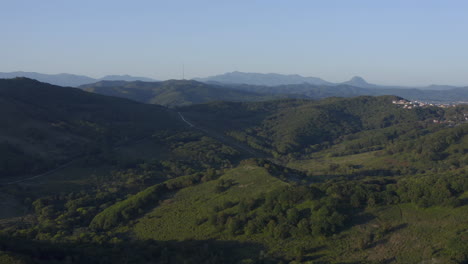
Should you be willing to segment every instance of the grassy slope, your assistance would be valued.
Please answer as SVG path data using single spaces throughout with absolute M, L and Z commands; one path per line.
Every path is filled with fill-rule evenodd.
M 256 197 L 260 194 L 268 192 L 285 185 L 285 183 L 271 176 L 264 168 L 249 166 L 243 166 L 229 171 L 218 179 L 195 186 L 186 188 L 180 191 L 173 197 L 166 200 L 158 207 L 143 217 L 138 220 L 134 228 L 135 236 L 141 239 L 174 240 L 199 239 L 222 238 L 215 228 L 206 223 L 197 226 L 196 221 L 211 216 L 214 206 L 222 206 L 225 202 L 230 201 L 235 203 L 245 198 Z M 226 191 L 218 194 L 214 192 L 215 187 L 220 180 L 232 180 L 236 183 Z M 225 213 L 230 213 L 228 208 Z
M 193 239 L 198 240 L 211 239 L 247 241 L 259 242 L 268 247 L 271 254 L 294 258 L 294 248 L 300 247 L 305 249 L 305 259 L 328 261 L 337 261 L 341 263 L 348 263 L 365 260 L 378 263 L 382 261 L 394 260 L 398 263 L 416 263 L 425 260 L 435 259 L 443 262 L 447 260 L 445 250 L 450 240 L 459 232 L 465 231 L 468 225 L 468 205 L 461 206 L 453 209 L 449 208 L 435 207 L 422 209 L 410 204 L 369 208 L 353 217 L 351 227 L 346 228 L 343 232 L 328 238 L 320 237 L 289 238 L 281 243 L 268 236 L 263 234 L 232 236 L 218 230 L 207 222 L 196 224 L 200 220 L 208 218 L 212 213 L 215 206 L 222 206 L 226 201 L 236 202 L 244 198 L 256 197 L 261 193 L 269 192 L 286 184 L 268 174 L 264 168 L 247 166 L 233 169 L 218 179 L 195 186 L 183 189 L 174 196 L 163 201 L 159 207 L 137 220 L 133 228 L 134 237 L 139 239 L 174 240 L 180 241 Z M 224 193 L 214 193 L 215 186 L 221 180 L 233 180 L 237 183 Z M 237 214 L 237 205 L 224 211 L 228 214 Z M 311 206 L 310 202 L 296 205 L 298 209 L 307 208 Z

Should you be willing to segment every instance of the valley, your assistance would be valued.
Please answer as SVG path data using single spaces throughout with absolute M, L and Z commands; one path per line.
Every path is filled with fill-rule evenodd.
M 85 262 L 90 263 L 116 263 L 123 259 L 130 263 L 160 262 L 165 263 L 422 263 L 463 263 L 467 260 L 468 190 L 467 166 L 468 126 L 463 120 L 468 108 L 462 105 L 450 108 L 430 107 L 405 109 L 392 102 L 402 99 L 394 96 L 366 96 L 317 100 L 285 98 L 252 102 L 209 101 L 205 103 L 165 107 L 96 94 L 72 88 L 60 87 L 22 78 L 0 81 L 0 99 L 4 102 L 0 118 L 5 125 L 0 134 L 1 153 L 0 260 L 15 263 Z

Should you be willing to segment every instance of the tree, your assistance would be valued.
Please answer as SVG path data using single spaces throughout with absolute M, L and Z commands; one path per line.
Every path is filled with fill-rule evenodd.
M 233 236 L 238 234 L 241 229 L 241 224 L 238 218 L 236 217 L 229 217 L 226 224 L 227 226 L 227 230 L 229 234 Z
M 292 208 L 287 211 L 287 216 L 288 224 L 292 225 L 296 225 L 298 223 L 299 219 L 299 212 L 296 208 Z

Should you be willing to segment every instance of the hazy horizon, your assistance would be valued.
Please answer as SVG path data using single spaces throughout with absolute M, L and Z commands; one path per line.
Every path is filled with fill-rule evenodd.
M 468 86 L 468 69 L 465 65 L 468 55 L 465 48 L 468 44 L 468 18 L 464 15 L 468 9 L 468 3 L 463 1 L 394 1 L 386 3 L 373 1 L 313 1 L 280 2 L 276 1 L 241 1 L 234 2 L 206 1 L 173 1 L 169 3 L 157 1 L 140 1 L 136 3 L 121 1 L 40 2 L 24 0 L 4 3 L 1 13 L 0 22 L 6 26 L 0 47 L 0 72 L 24 71 L 50 74 L 67 73 L 82 75 L 98 78 L 107 75 L 122 75 L 143 76 L 159 80 L 180 79 L 185 64 L 185 78 L 204 77 L 235 71 L 262 73 L 297 74 L 307 77 L 317 77 L 332 82 L 344 82 L 355 76 L 361 76 L 370 83 L 386 85 L 424 86 L 434 84 Z
M 337 84 L 344 83 L 348 81 L 355 77 L 360 77 L 370 84 L 381 86 L 399 86 L 409 88 L 420 88 L 427 87 L 433 85 L 445 85 L 457 87 L 468 87 L 468 85 L 453 85 L 442 83 L 438 83 L 418 85 L 395 84 L 393 83 L 375 83 L 371 82 L 361 75 L 356 75 L 349 78 L 345 80 L 339 81 L 331 81 L 327 79 L 322 78 L 319 76 L 305 76 L 298 74 L 293 73 L 289 74 L 278 73 L 272 72 L 267 72 L 263 73 L 257 72 L 230 71 L 231 72 L 226 72 L 208 76 L 196 76 L 189 78 L 183 78 L 186 80 L 194 80 L 207 78 L 225 74 L 230 73 L 238 72 L 242 73 L 255 74 L 269 74 L 292 75 L 298 75 L 301 77 L 306 78 L 310 77 L 315 78 L 319 78 L 332 84 Z M 94 79 L 99 80 L 111 76 L 122 76 L 137 77 L 150 78 L 157 81 L 182 80 L 182 71 L 179 77 L 172 78 L 166 79 L 157 78 L 141 75 L 133 75 L 125 73 L 119 74 L 111 74 L 99 76 L 94 76 L 83 74 L 70 73 L 70 72 L 47 73 L 34 71 L 26 71 L 16 70 L 18 71 L 0 72 L 1 73 L 11 73 L 18 72 L 33 73 L 53 75 L 68 74 L 79 76 L 90 77 Z

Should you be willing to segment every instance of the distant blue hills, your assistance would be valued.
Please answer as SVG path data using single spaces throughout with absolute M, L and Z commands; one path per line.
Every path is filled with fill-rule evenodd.
M 355 76 L 348 81 L 340 83 L 329 82 L 317 77 L 305 77 L 297 74 L 291 75 L 272 73 L 252 73 L 235 71 L 203 78 L 194 78 L 193 80 L 206 83 L 210 83 L 230 85 L 247 85 L 270 86 L 275 86 L 301 84 L 307 84 L 323 86 L 327 86 L 348 85 L 360 88 L 407 89 L 434 90 L 449 90 L 461 87 L 446 85 L 433 85 L 417 87 L 401 86 L 387 86 L 368 83 L 363 77 Z M 76 87 L 101 81 L 136 81 L 153 82 L 158 81 L 151 78 L 145 77 L 138 77 L 127 75 L 108 75 L 98 79 L 82 75 L 78 75 L 65 73 L 57 74 L 45 74 L 34 72 L 29 72 L 18 71 L 14 72 L 0 72 L 0 79 L 5 79 L 19 77 L 24 77 L 38 80 L 39 81 L 61 86 L 67 86 Z
M 248 73 L 235 71 L 228 73 L 202 78 L 195 78 L 193 79 L 202 82 L 208 82 L 223 84 L 244 84 L 248 85 L 271 86 L 289 85 L 298 84 L 308 84 L 324 86 L 348 85 L 361 88 L 373 88 L 396 89 L 409 89 L 434 90 L 449 90 L 460 87 L 445 85 L 433 85 L 417 87 L 401 86 L 387 86 L 368 83 L 363 77 L 355 76 L 348 81 L 340 83 L 332 83 L 316 77 L 306 77 L 299 75 L 287 75 L 271 73 L 263 74 L 265 73 Z
M 286 75 L 274 73 L 262 74 L 264 73 L 248 73 L 235 71 L 233 72 L 226 73 L 219 75 L 203 78 L 195 78 L 194 80 L 202 82 L 217 82 L 227 84 L 244 84 L 251 85 L 270 86 L 274 86 L 294 84 L 301 84 L 306 83 L 316 85 L 333 85 L 333 83 L 324 80 L 320 78 L 314 77 L 304 77 L 296 74 L 292 75 Z
M 8 79 L 18 77 L 24 77 L 37 80 L 43 82 L 61 86 L 65 86 L 76 87 L 86 84 L 94 83 L 100 81 L 117 81 L 115 80 L 124 81 L 149 81 L 147 82 L 157 81 L 153 79 L 144 77 L 136 77 L 128 75 L 110 75 L 97 79 L 82 75 L 78 75 L 65 73 L 57 74 L 45 74 L 34 72 L 29 72 L 17 71 L 15 72 L 0 72 L 0 79 Z

